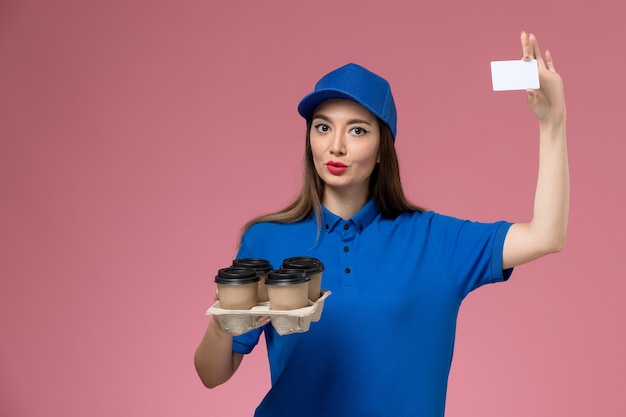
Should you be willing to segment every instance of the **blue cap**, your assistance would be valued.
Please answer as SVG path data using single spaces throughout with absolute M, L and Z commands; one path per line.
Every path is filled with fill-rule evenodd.
M 349 63 L 327 74 L 318 81 L 313 92 L 305 96 L 298 105 L 298 113 L 306 119 L 310 119 L 315 108 L 324 101 L 331 99 L 347 99 L 357 102 L 376 116 L 388 126 L 395 142 L 397 118 L 396 108 L 389 83 L 384 79 L 363 67 L 353 63 Z

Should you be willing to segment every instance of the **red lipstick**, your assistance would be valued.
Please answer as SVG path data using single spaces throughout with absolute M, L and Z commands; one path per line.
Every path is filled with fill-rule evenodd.
M 347 170 L 348 166 L 340 162 L 332 161 L 330 161 L 326 163 L 327 168 L 331 174 L 337 175 L 341 174 Z

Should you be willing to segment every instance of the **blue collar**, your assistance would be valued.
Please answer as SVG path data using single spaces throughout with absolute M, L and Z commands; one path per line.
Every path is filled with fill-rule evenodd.
M 379 213 L 379 211 L 373 199 L 369 199 L 366 203 L 350 220 L 344 220 L 340 217 L 329 211 L 326 207 L 322 206 L 322 229 L 330 233 L 341 223 L 353 223 L 359 232 L 365 229 L 374 219 Z

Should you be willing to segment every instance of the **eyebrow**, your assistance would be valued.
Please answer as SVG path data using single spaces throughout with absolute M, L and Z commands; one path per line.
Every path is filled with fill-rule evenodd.
M 368 121 L 361 119 L 351 119 L 347 121 L 348 126 L 349 125 L 354 124 L 365 124 L 372 127 L 372 123 Z M 332 120 L 328 117 L 323 114 L 315 114 L 312 118 L 312 120 L 318 118 L 326 121 L 332 123 Z

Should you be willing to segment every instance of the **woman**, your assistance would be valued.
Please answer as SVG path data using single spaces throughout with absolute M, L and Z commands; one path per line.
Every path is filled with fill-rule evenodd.
M 569 205 L 569 187 L 563 85 L 548 51 L 543 60 L 534 35 L 520 34 L 524 60 L 538 59 L 541 89 L 527 91 L 527 102 L 540 124 L 540 165 L 532 220 L 527 223 L 475 223 L 428 212 L 409 203 L 402 192 L 395 148 L 396 112 L 388 82 L 354 63 L 328 73 L 300 103 L 298 110 L 307 121 L 305 179 L 300 196 L 287 209 L 253 220 L 245 226 L 238 257 L 260 257 L 278 266 L 284 257 L 307 255 L 321 259 L 325 266 L 323 287 L 334 292 L 325 305 L 322 319 L 307 332 L 280 337 L 264 317 L 260 328 L 233 338 L 212 319 L 196 352 L 194 364 L 205 386 L 214 387 L 228 380 L 258 341 L 261 332 L 265 332 L 273 386 L 257 409 L 256 416 L 443 416 L 458 310 L 465 295 L 484 284 L 507 280 L 513 267 L 561 250 L 565 241 Z

